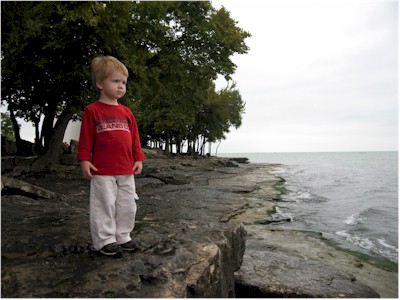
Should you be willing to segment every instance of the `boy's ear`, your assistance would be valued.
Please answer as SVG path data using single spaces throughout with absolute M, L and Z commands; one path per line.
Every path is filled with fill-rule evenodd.
M 100 90 L 101 90 L 103 86 L 102 81 L 98 80 L 96 82 L 96 87 Z

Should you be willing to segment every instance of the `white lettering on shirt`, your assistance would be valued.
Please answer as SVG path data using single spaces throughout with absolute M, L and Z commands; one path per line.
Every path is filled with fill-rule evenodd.
M 130 132 L 129 128 L 129 124 L 127 119 L 122 117 L 110 117 L 106 118 L 96 119 L 96 129 L 97 133 L 99 133 L 109 131 L 117 131 L 119 130 L 126 131 Z

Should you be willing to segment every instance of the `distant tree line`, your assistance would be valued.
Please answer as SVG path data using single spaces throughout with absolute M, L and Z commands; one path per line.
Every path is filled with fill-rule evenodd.
M 163 145 L 166 151 L 170 152 L 174 144 L 177 153 L 181 153 L 184 146 L 190 154 L 204 154 L 205 143 L 224 139 L 231 126 L 240 127 L 245 105 L 234 83 L 217 92 L 213 82 L 220 74 L 230 81 L 236 67 L 231 58 L 233 54 L 245 54 L 249 50 L 244 41 L 250 34 L 238 27 L 225 8 L 215 10 L 209 1 L 162 1 L 158 2 L 106 1 L 96 2 L 64 1 L 53 2 L 5 1 L 1 3 L 2 49 L 2 101 L 8 104 L 8 115 L 14 130 L 17 147 L 22 143 L 16 116 L 35 125 L 35 152 L 42 156 L 36 163 L 44 165 L 57 162 L 61 151 L 63 137 L 69 121 L 80 119 L 85 106 L 96 100 L 98 95 L 92 85 L 90 73 L 90 60 L 99 55 L 113 55 L 126 64 L 130 73 L 126 96 L 120 101 L 132 109 L 139 124 L 142 143 L 153 147 Z

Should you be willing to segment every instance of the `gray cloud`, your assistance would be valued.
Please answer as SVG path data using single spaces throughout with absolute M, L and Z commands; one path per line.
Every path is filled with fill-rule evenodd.
M 278 1 L 248 1 L 220 0 L 212 2 L 215 7 L 225 6 L 239 25 L 254 35 L 247 42 L 251 49 L 248 54 L 233 57 L 238 67 L 234 78 L 247 105 L 242 127 L 231 132 L 219 148 L 219 152 L 338 151 L 398 150 L 398 143 L 398 1 L 392 1 Z M 222 79 L 216 82 L 221 87 L 226 84 Z

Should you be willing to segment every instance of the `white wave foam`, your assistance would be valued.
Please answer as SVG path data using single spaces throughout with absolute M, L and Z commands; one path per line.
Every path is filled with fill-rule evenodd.
M 307 191 L 299 191 L 297 195 L 298 198 L 303 199 L 308 199 L 312 198 L 312 195 Z
M 360 221 L 364 220 L 360 215 L 359 213 L 355 213 L 355 214 L 350 215 L 343 223 L 347 225 L 355 225 L 359 223 Z
M 391 261 L 398 262 L 398 254 L 391 252 L 388 250 L 378 250 L 378 254 L 391 260 Z
M 273 169 L 272 173 L 275 175 L 281 175 L 281 174 L 286 172 L 286 168 L 281 167 L 277 167 Z
M 306 200 L 314 198 L 313 197 L 311 193 L 307 190 L 296 190 L 291 193 L 290 198 L 296 202 L 301 202 L 299 201 Z
M 290 219 L 290 222 L 293 222 L 294 218 L 293 214 L 289 213 L 285 213 L 278 207 L 276 207 L 276 214 L 285 219 L 288 218 Z
M 378 239 L 378 241 L 381 245 L 385 247 L 396 251 L 397 253 L 398 251 L 398 249 L 394 246 L 392 246 L 386 243 L 386 241 L 383 237 L 382 239 Z
M 343 237 L 349 242 L 367 250 L 373 250 L 375 247 L 374 243 L 370 240 L 367 238 L 349 234 L 346 230 L 341 230 L 343 231 L 338 231 L 334 233 L 337 235 Z
M 369 251 L 374 252 L 395 262 L 399 261 L 398 260 L 398 249 L 394 246 L 392 246 L 386 243 L 385 239 L 378 239 L 380 246 L 384 246 L 387 250 L 382 249 L 375 244 L 367 238 L 360 237 L 358 236 L 352 235 L 345 230 L 338 231 L 334 234 L 343 237 L 349 242 Z

